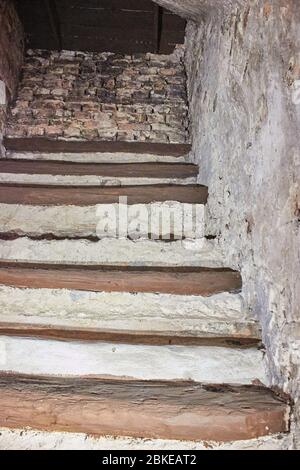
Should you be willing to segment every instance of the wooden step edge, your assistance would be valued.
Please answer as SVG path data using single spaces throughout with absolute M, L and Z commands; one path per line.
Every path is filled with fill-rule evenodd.
M 204 332 L 195 334 L 194 330 L 186 331 L 168 331 L 170 332 L 156 330 L 148 331 L 142 330 L 138 331 L 107 329 L 85 328 L 74 325 L 73 327 L 48 325 L 35 323 L 13 323 L 0 321 L 0 336 L 10 336 L 29 337 L 41 339 L 49 339 L 75 341 L 98 341 L 127 344 L 164 345 L 210 346 L 216 347 L 241 348 L 250 348 L 257 347 L 261 344 L 261 340 L 258 334 L 256 325 L 251 323 L 245 324 L 243 330 L 247 329 L 247 333 L 243 334 L 232 335 L 221 333 L 217 336 Z
M 172 185 L 167 184 L 127 186 L 89 186 L 71 185 L 65 186 L 61 185 L 57 185 L 6 183 L 0 183 L 0 203 L 7 204 L 20 204 L 53 206 L 60 205 L 69 205 L 84 206 L 102 204 L 118 204 L 121 197 L 127 197 L 127 202 L 129 205 L 138 204 L 149 204 L 157 202 L 175 201 L 180 203 L 191 204 L 206 204 L 208 199 L 208 188 L 204 186 L 195 184 L 181 185 Z
M 71 289 L 98 292 L 148 292 L 184 295 L 199 295 L 206 296 L 223 292 L 240 292 L 242 285 L 240 273 L 227 269 L 220 268 L 160 267 L 146 267 L 137 268 L 133 266 L 83 266 L 54 264 L 50 265 L 38 263 L 20 263 L 0 261 L 0 284 L 23 288 L 38 288 Z
M 73 153 L 122 153 L 149 154 L 163 156 L 181 157 L 189 153 L 192 148 L 191 144 L 183 144 L 143 142 L 104 141 L 61 140 L 40 137 L 28 138 L 16 138 L 4 137 L 3 144 L 7 151 L 30 152 L 37 152 L 60 153 L 68 152 Z
M 55 160 L 47 161 L 38 161 L 30 159 L 5 159 L 0 161 L 0 172 L 4 174 L 47 175 L 56 176 L 91 176 L 123 178 L 149 178 L 154 179 L 171 178 L 190 178 L 198 176 L 199 169 L 197 165 L 190 163 L 163 163 L 161 162 L 155 163 L 94 163 L 71 162 Z
M 12 428 L 28 428 L 46 431 L 60 431 L 84 433 L 94 435 L 128 436 L 142 438 L 155 438 L 198 441 L 203 440 L 221 442 L 252 439 L 277 433 L 289 432 L 289 405 L 286 399 L 277 396 L 269 389 L 254 385 L 246 386 L 213 385 L 188 382 L 139 381 L 135 380 L 99 378 L 72 378 L 10 374 L 0 374 L 0 426 Z

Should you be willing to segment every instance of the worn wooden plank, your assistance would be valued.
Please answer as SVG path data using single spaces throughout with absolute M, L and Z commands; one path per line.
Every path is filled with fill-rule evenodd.
M 240 290 L 242 285 L 240 273 L 224 268 L 184 268 L 154 267 L 114 266 L 68 265 L 32 263 L 19 263 L 0 261 L 0 284 L 24 288 L 62 288 L 98 292 L 148 292 L 167 293 L 181 295 L 198 295 L 207 296 L 223 292 L 235 292 Z
M 248 386 L 205 385 L 188 382 L 157 382 L 85 378 L 44 377 L 9 374 L 0 376 L 0 425 L 12 428 L 21 428 L 26 427 L 50 431 L 78 432 L 96 435 L 131 436 L 136 437 L 190 440 L 201 440 L 224 441 L 250 439 L 275 433 L 288 431 L 287 415 L 288 407 L 286 402 L 264 387 Z
M 141 142 L 94 141 L 83 141 L 61 140 L 57 140 L 45 138 L 12 138 L 6 137 L 4 140 L 4 145 L 8 151 L 29 152 L 42 152 L 61 153 L 65 152 L 78 153 L 97 153 L 95 152 L 120 153 L 149 154 L 154 155 L 178 157 L 188 154 L 191 150 L 191 144 L 171 144 L 163 143 Z
M 127 197 L 127 202 L 129 205 L 136 204 L 148 204 L 155 202 L 175 201 L 190 204 L 206 204 L 208 196 L 208 190 L 205 186 L 189 185 L 156 185 L 116 187 L 82 186 L 60 186 L 34 185 L 0 184 L 0 203 L 11 204 L 41 205 L 48 206 L 68 205 L 85 206 L 101 204 L 110 204 L 119 203 L 120 197 Z
M 165 178 L 183 178 L 196 177 L 198 174 L 198 166 L 191 164 L 158 163 L 122 164 L 106 164 L 53 161 L 38 161 L 22 159 L 14 160 L 0 160 L 0 173 L 50 175 L 92 176 L 115 177 L 120 177 Z
M 148 331 L 143 330 L 139 331 L 107 329 L 87 328 L 74 326 L 70 327 L 64 326 L 46 325 L 38 323 L 34 324 L 22 323 L 12 323 L 0 321 L 0 335 L 9 336 L 31 337 L 45 339 L 85 341 L 102 341 L 126 344 L 170 345 L 207 346 L 237 348 L 251 348 L 257 346 L 260 342 L 259 335 L 254 334 L 255 328 L 249 329 L 249 337 L 245 336 L 232 336 L 224 334 L 220 330 L 220 335 L 212 336 L 208 334 L 194 334 L 193 331 L 178 331 L 174 330 L 162 331 L 155 329 Z

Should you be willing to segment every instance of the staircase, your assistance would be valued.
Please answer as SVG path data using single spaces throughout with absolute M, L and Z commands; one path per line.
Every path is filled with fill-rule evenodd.
M 65 431 L 89 434 L 189 441 L 231 441 L 252 439 L 287 431 L 288 404 L 267 387 L 259 329 L 256 320 L 243 310 L 240 274 L 224 266 L 215 241 L 205 236 L 204 212 L 209 190 L 197 184 L 198 167 L 188 162 L 189 145 L 113 142 L 78 142 L 30 138 L 18 139 L 6 138 L 7 156 L 1 161 L 0 206 L 1 252 L 0 271 L 0 344 L 1 348 L 0 403 L 0 426 L 7 428 L 29 428 L 47 431 Z M 97 214 L 114 210 L 121 196 L 128 196 L 126 210 L 122 216 L 141 227 L 138 238 L 123 236 L 114 231 L 97 230 Z M 174 231 L 158 231 L 145 221 L 141 207 L 157 210 L 172 208 Z M 191 209 L 197 223 L 187 237 L 177 238 L 175 227 L 183 233 L 182 207 Z

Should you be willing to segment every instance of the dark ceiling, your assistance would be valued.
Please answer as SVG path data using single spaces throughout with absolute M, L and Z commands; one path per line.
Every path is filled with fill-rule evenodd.
M 14 0 L 25 29 L 28 47 L 55 50 L 60 49 L 104 52 L 132 53 L 147 52 L 171 53 L 175 44 L 182 44 L 184 40 L 185 20 L 162 8 L 149 0 Z

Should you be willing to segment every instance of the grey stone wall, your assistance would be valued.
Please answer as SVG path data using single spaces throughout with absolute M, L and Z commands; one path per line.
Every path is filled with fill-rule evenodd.
M 218 237 L 228 263 L 242 272 L 244 286 L 245 306 L 254 312 L 260 319 L 266 351 L 266 362 L 271 384 L 279 387 L 292 396 L 295 402 L 292 424 L 294 446 L 300 448 L 300 411 L 299 406 L 300 384 L 299 368 L 300 358 L 300 100 L 300 11 L 298 0 L 275 0 L 271 1 L 248 1 L 244 8 L 232 10 L 232 14 L 217 20 L 214 16 L 200 24 L 190 23 L 187 30 L 186 47 L 186 62 L 188 77 L 188 88 L 192 120 L 193 158 L 200 166 L 199 182 L 209 185 L 210 194 L 209 207 L 211 218 L 210 232 Z
M 188 132 L 186 78 L 183 60 L 183 47 L 178 47 L 172 55 L 156 55 L 152 54 L 122 55 L 108 53 L 56 52 L 37 50 L 28 52 L 24 66 L 17 100 L 12 110 L 12 117 L 7 134 L 16 137 L 46 136 L 53 138 L 68 138 L 139 141 L 183 143 L 188 141 Z

